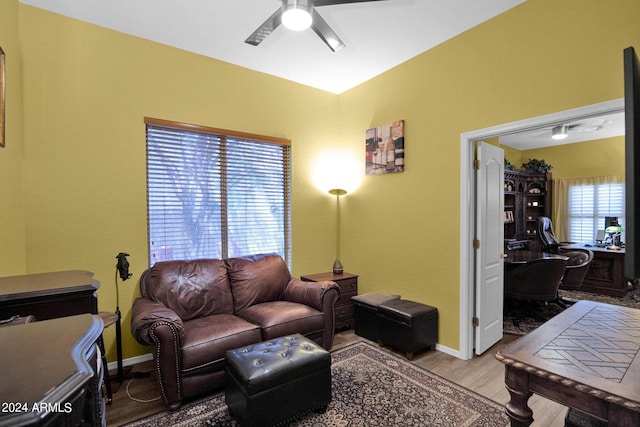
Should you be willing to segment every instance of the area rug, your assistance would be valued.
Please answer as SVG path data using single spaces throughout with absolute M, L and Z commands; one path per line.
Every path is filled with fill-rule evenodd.
M 361 426 L 366 427 L 381 426 L 418 426 L 485 427 L 510 425 L 504 406 L 425 370 L 405 360 L 365 342 L 359 342 L 332 353 L 332 376 L 333 398 L 326 412 L 322 414 L 313 413 L 295 422 L 290 426 L 309 427 L 334 426 L 338 427 Z M 207 426 L 224 427 L 237 425 L 230 415 L 224 401 L 224 393 L 219 393 L 211 397 L 186 405 L 180 410 L 174 413 L 165 412 L 128 424 L 127 427 L 176 426 Z
M 505 302 L 503 321 L 503 332 L 506 334 L 523 336 L 535 329 L 556 315 L 563 311 L 562 307 L 554 303 L 545 304 L 541 303 L 514 303 Z M 616 297 L 572 290 L 559 290 L 559 295 L 569 304 L 582 300 L 587 300 L 609 304 L 623 306 L 640 309 L 640 289 L 636 287 L 631 290 L 623 297 Z
M 545 304 L 541 302 L 521 302 L 505 301 L 503 320 L 503 333 L 511 335 L 524 336 L 564 310 L 560 305 L 553 303 Z

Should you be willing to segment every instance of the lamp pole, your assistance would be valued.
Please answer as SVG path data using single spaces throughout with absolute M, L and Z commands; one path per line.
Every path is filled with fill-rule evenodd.
M 334 274 L 341 274 L 345 271 L 339 259 L 340 257 L 340 206 L 340 195 L 346 195 L 347 191 L 343 189 L 329 189 L 329 194 L 336 196 L 337 209 L 336 216 L 336 259 L 333 265 L 332 270 Z

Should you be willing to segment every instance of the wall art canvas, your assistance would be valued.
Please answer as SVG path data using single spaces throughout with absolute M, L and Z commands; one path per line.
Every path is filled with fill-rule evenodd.
M 373 175 L 400 172 L 404 172 L 404 120 L 399 120 L 391 123 L 367 130 L 366 132 L 365 151 L 366 175 Z

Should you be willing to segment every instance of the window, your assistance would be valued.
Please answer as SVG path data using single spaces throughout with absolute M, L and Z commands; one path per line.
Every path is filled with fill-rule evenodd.
M 150 263 L 172 259 L 227 258 L 262 253 L 276 252 L 288 261 L 290 246 L 290 142 L 285 140 L 146 118 L 149 249 Z
M 624 226 L 625 198 L 625 190 L 624 183 L 614 182 L 595 182 L 591 183 L 573 184 L 568 186 L 568 240 L 578 242 L 589 242 L 595 239 L 597 230 L 605 230 L 605 217 L 618 217 L 620 225 Z

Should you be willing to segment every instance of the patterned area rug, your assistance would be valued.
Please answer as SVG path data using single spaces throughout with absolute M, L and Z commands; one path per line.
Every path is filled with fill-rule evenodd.
M 324 414 L 313 413 L 295 422 L 290 426 L 310 427 L 333 426 L 339 427 L 358 426 L 449 426 L 453 427 L 496 426 L 504 427 L 510 424 L 503 406 L 427 371 L 407 361 L 365 342 L 360 342 L 332 353 L 332 374 L 333 400 Z M 219 393 L 213 396 L 184 406 L 181 410 L 174 413 L 164 412 L 127 425 L 127 427 L 176 426 L 238 426 L 231 417 L 224 402 L 224 393 Z
M 503 330 L 504 334 L 523 336 L 535 329 L 556 315 L 563 311 L 562 307 L 554 303 L 546 304 L 539 302 L 521 302 L 505 301 L 503 320 Z
M 503 332 L 506 334 L 523 336 L 525 335 L 564 310 L 562 307 L 554 303 L 547 304 L 535 303 L 505 303 L 503 321 Z M 584 300 L 594 301 L 608 304 L 617 305 L 640 309 L 640 288 L 636 287 L 620 298 L 610 296 L 594 294 L 588 292 L 560 290 L 560 296 L 569 303 Z

